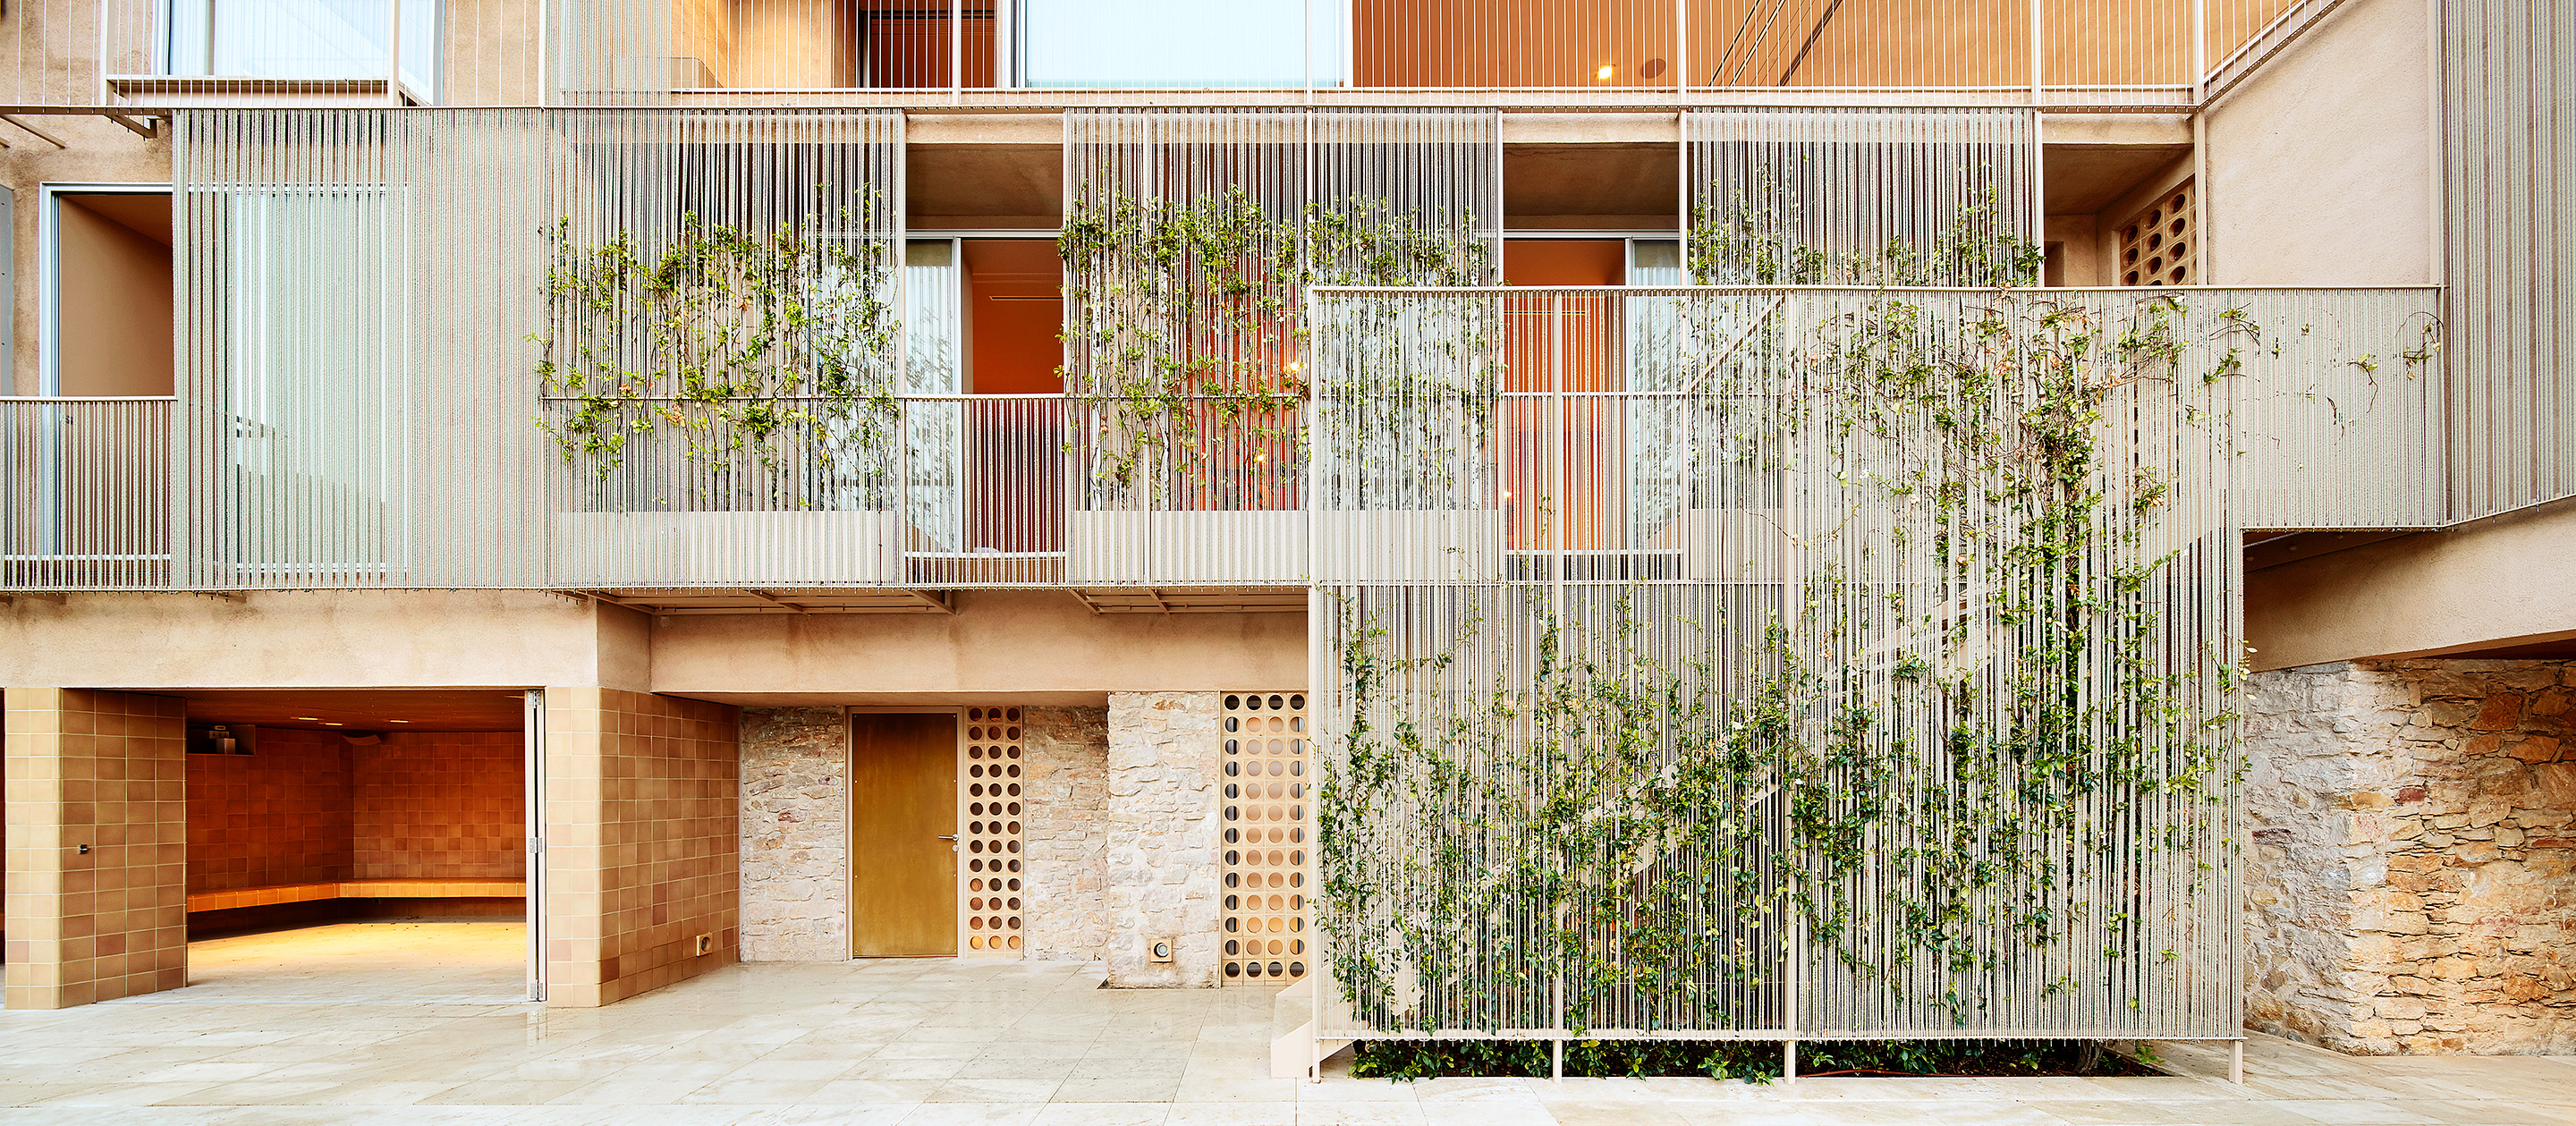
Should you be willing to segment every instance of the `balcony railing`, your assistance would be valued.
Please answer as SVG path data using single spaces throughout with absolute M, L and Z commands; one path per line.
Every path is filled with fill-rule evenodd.
M 170 430 L 173 399 L 167 398 L 0 398 L 0 586 L 27 590 L 153 588 L 170 585 Z
M 937 395 L 823 404 L 798 399 L 742 413 L 671 401 L 613 405 L 511 399 L 505 382 L 407 381 L 441 405 L 411 405 L 412 416 L 498 419 L 451 428 L 234 422 L 195 434 L 207 465 L 170 465 L 172 400 L 4 399 L 6 586 L 18 589 L 317 587 L 1059 587 L 1782 581 L 1807 548 L 1797 501 L 1904 484 L 1839 473 L 1858 447 L 1813 421 L 1858 367 L 1954 389 L 1940 413 L 2025 409 L 1976 398 L 1986 380 L 2060 364 L 2086 399 L 2049 408 L 2095 411 L 2090 440 L 2132 459 L 2121 475 L 2198 541 L 2220 542 L 2227 528 L 2433 527 L 2443 521 L 2443 346 L 2435 288 L 2058 290 L 1706 288 L 1316 290 L 1303 393 L 1121 398 Z M 1885 465 L 1902 467 L 1925 408 L 1853 418 Z M 171 512 L 173 469 L 197 483 Z M 168 528 L 193 528 L 174 570 Z
M 802 0 L 501 2 L 465 5 L 419 0 L 24 0 L 0 29 L 0 44 L 17 62 L 0 76 L 0 101 L 23 106 L 173 107 L 214 104 L 535 105 L 686 100 L 772 102 L 820 92 L 908 92 L 928 101 L 1081 101 L 1081 90 L 1236 90 L 1257 101 L 1330 100 L 1339 92 L 1532 91 L 1554 101 L 1728 100 L 1860 90 L 1937 90 L 1973 100 L 2162 106 L 2189 102 L 2206 82 L 2307 28 L 2321 0 L 1641 0 L 1255 0 L 1221 5 L 1164 0 L 877 0 L 835 5 Z
M 668 23 L 638 18 L 621 0 L 588 0 L 567 9 L 579 58 L 563 89 L 599 92 L 903 90 L 955 95 L 1009 89 L 1253 89 L 1319 91 L 1531 90 L 1626 101 L 1716 91 L 1946 90 L 2073 103 L 2166 104 L 2190 101 L 2198 81 L 2293 7 L 2289 0 L 1556 0 L 1267 0 L 1219 5 L 1162 0 L 1023 0 L 917 4 L 875 0 L 848 11 L 791 0 L 756 0 L 701 12 L 683 4 Z

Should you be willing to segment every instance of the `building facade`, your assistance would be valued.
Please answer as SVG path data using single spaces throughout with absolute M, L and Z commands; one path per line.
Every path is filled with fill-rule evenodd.
M 45 1009 L 185 986 L 189 931 L 358 917 L 524 917 L 532 999 L 601 1006 L 734 962 L 933 956 L 1095 961 L 1118 987 L 1318 986 L 1309 1035 L 2234 1037 L 2249 1026 L 2356 1052 L 2570 1052 L 2576 1029 L 2576 763 L 2563 750 L 2576 669 L 2576 401 L 2570 31 L 2553 13 L 2480 0 L 1780 3 L 714 3 L 35 0 L 1 14 L 12 309 L 0 445 L 0 685 L 6 685 L 7 1004 Z

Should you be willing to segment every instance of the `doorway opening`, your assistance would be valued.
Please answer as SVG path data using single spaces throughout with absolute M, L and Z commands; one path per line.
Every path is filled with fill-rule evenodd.
M 853 709 L 850 718 L 850 890 L 852 955 L 859 958 L 896 957 L 1018 958 L 1024 955 L 1022 824 L 1024 765 L 1020 708 L 1009 706 L 970 706 L 931 710 Z
M 219 690 L 187 692 L 187 864 L 190 988 L 172 1000 L 247 1000 L 349 1003 L 377 1001 L 491 1003 L 531 997 L 530 700 L 511 691 L 387 691 Z

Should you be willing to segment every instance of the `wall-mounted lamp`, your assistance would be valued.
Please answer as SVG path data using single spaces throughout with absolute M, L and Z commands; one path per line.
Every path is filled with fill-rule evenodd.
M 255 745 L 255 728 L 249 725 L 223 724 L 212 724 L 189 728 L 186 749 L 193 754 L 234 755 L 251 755 Z

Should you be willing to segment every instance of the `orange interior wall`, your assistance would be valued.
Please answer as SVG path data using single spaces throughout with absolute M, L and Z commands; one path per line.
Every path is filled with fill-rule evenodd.
M 523 879 L 525 855 L 523 739 L 519 732 L 464 733 L 410 732 L 387 735 L 378 744 L 352 746 L 336 731 L 261 726 L 252 755 L 187 755 L 188 891 L 197 892 L 351 879 L 444 878 Z
M 353 878 L 350 750 L 338 733 L 286 728 L 262 728 L 253 755 L 187 754 L 188 891 L 195 893 Z
M 1042 239 L 967 240 L 963 247 L 970 311 L 970 391 L 979 394 L 1052 394 L 1061 392 L 1062 266 L 1053 241 Z
M 518 732 L 433 733 L 388 734 L 380 744 L 353 748 L 351 800 L 353 878 L 524 878 L 526 854 L 523 736 Z
M 1356 85 L 1402 87 L 1608 87 L 1669 86 L 1675 83 L 1675 0 L 1358 0 L 1353 9 L 1354 76 Z
M 884 88 L 943 88 L 950 85 L 949 22 L 944 5 L 916 0 L 860 0 L 858 20 L 868 64 L 869 85 Z M 959 54 L 963 72 L 959 86 L 988 89 L 994 85 L 995 55 L 995 21 L 991 4 L 980 2 L 964 6 Z
M 1565 402 L 1563 436 L 1554 440 L 1557 404 L 1545 399 L 1520 399 L 1504 408 L 1510 446 L 1504 462 L 1505 489 L 1512 495 L 1507 524 L 1511 545 L 1523 549 L 1554 548 L 1558 523 L 1568 550 L 1601 550 L 1620 546 L 1623 494 L 1618 484 L 1624 456 L 1618 406 L 1580 398 Z M 1527 393 L 1552 392 L 1560 378 L 1566 392 L 1617 390 L 1619 336 L 1614 302 L 1602 297 L 1531 295 L 1515 299 L 1505 315 L 1506 390 Z M 1503 279 L 1512 286 L 1617 286 L 1625 283 L 1625 243 L 1614 239 L 1511 239 L 1504 242 Z M 1558 478 L 1557 460 L 1563 461 L 1563 493 L 1549 498 Z

